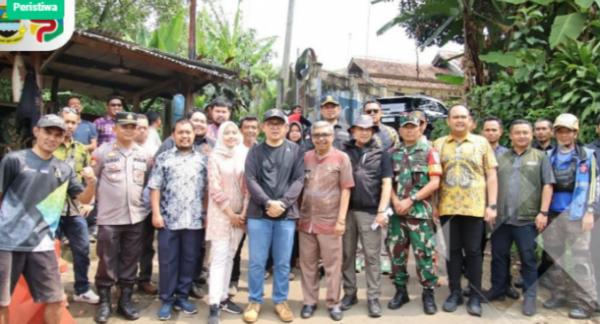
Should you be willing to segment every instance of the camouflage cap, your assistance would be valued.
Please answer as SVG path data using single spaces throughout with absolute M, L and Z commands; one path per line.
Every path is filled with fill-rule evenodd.
M 403 127 L 409 124 L 414 124 L 412 125 L 419 126 L 421 122 L 421 121 L 416 111 L 409 113 L 405 114 L 401 114 L 399 123 L 400 127 Z

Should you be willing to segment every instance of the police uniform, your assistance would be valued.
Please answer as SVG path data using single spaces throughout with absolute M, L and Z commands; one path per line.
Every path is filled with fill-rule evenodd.
M 144 207 L 142 193 L 146 178 L 151 166 L 152 155 L 134 142 L 130 148 L 120 148 L 116 141 L 102 144 L 93 154 L 92 166 L 98 179 L 97 198 L 97 218 L 98 230 L 97 253 L 99 260 L 95 281 L 102 301 L 103 295 L 113 284 L 117 283 L 129 293 L 136 280 L 137 264 L 142 251 L 142 243 L 143 221 L 148 214 L 148 210 Z M 117 125 L 133 125 L 137 124 L 134 112 L 117 113 L 116 120 Z
M 395 193 L 399 199 L 413 198 L 413 204 L 407 215 L 400 215 L 394 214 L 390 219 L 388 230 L 388 245 L 392 255 L 392 267 L 394 284 L 398 287 L 406 287 L 408 279 L 407 265 L 408 257 L 408 245 L 412 245 L 415 257 L 418 277 L 424 289 L 433 289 L 437 283 L 438 278 L 434 269 L 433 257 L 435 246 L 435 236 L 432 218 L 432 205 L 428 198 L 419 202 L 415 200 L 415 194 L 429 183 L 431 175 L 441 175 L 441 168 L 439 155 L 428 142 L 419 141 L 409 148 L 403 143 L 393 152 L 392 159 L 394 174 L 393 182 Z M 403 117 L 403 124 L 412 123 L 418 126 L 418 119 L 411 115 Z

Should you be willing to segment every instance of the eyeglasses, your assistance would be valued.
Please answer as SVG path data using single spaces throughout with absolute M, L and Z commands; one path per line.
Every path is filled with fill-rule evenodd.
M 312 135 L 314 138 L 321 139 L 329 137 L 333 135 L 332 133 L 316 133 Z
M 380 112 L 380 110 L 378 109 L 368 109 L 370 110 L 365 110 L 365 113 L 370 115 L 371 114 L 376 114 Z
M 62 107 L 62 112 L 65 113 L 70 113 L 79 115 L 79 111 L 74 108 L 68 107 L 64 107 L 63 109 Z

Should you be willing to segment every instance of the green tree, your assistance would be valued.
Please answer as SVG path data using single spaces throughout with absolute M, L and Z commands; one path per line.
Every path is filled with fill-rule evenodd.
M 130 36 L 141 28 L 140 27 L 147 23 L 149 18 L 154 20 L 158 23 L 168 21 L 179 9 L 183 4 L 183 0 L 121 0 L 117 1 L 113 0 L 78 0 L 76 6 L 76 24 L 77 28 L 99 30 L 113 32 Z

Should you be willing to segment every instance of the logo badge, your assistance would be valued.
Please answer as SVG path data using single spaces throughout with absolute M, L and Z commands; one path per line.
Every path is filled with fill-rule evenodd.
M 0 51 L 49 51 L 57 49 L 67 43 L 71 36 L 74 30 L 75 20 L 75 0 L 0 0 Z

